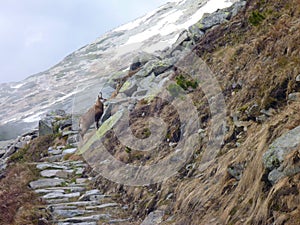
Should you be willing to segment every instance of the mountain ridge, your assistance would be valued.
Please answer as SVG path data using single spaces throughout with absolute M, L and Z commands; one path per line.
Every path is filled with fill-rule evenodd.
M 162 50 L 167 47 L 171 47 L 171 43 L 175 41 L 182 30 L 187 29 L 191 22 L 189 22 L 191 17 L 201 10 L 201 6 L 205 6 L 207 1 L 200 0 L 196 1 L 186 0 L 168 3 L 136 20 L 147 20 L 141 24 L 129 30 L 120 30 L 122 26 L 111 31 L 96 39 L 93 43 L 89 44 L 66 56 L 63 60 L 47 70 L 31 76 L 23 81 L 6 84 L 0 84 L 0 135 L 1 139 L 9 139 L 21 134 L 35 127 L 38 120 L 48 112 L 54 109 L 63 109 L 69 112 L 75 110 L 77 114 L 81 114 L 93 101 L 92 96 L 96 96 L 100 89 L 102 89 L 101 84 L 106 83 L 109 77 L 115 75 L 128 68 L 134 57 L 138 55 L 141 47 L 145 51 L 149 50 L 153 53 L 157 50 Z M 156 34 L 141 42 L 132 41 L 127 43 L 131 38 L 144 32 L 147 34 L 152 31 Z M 221 6 L 230 6 L 235 1 L 222 1 L 222 4 L 218 6 L 210 5 L 206 10 L 213 11 Z M 164 26 L 171 26 L 166 35 L 161 35 L 157 34 L 160 30 L 164 30 Z M 72 105 L 74 105 L 74 97 L 83 103 L 76 106 L 81 108 L 72 109 Z M 204 12 L 201 12 L 196 19 L 192 18 L 193 22 L 200 19 Z M 175 21 L 167 22 L 171 15 L 173 15 Z M 108 96 L 113 90 L 109 87 L 107 92 Z M 164 23 L 157 26 L 161 19 Z M 177 21 L 179 29 L 173 23 Z M 179 27 L 186 22 L 185 27 Z

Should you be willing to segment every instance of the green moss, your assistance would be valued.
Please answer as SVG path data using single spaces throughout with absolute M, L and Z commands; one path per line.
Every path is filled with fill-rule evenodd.
M 176 77 L 176 82 L 179 86 L 185 90 L 187 90 L 189 88 L 196 89 L 198 85 L 198 82 L 190 78 L 188 78 L 182 75 L 180 75 Z
M 255 12 L 252 12 L 248 19 L 251 25 L 252 24 L 254 26 L 258 26 L 265 18 L 265 16 L 259 12 L 257 11 L 253 11 Z
M 132 152 L 132 149 L 126 146 L 125 150 L 128 154 Z

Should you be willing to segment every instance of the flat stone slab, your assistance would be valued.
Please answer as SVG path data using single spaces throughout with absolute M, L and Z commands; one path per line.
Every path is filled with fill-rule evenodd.
M 99 202 L 95 201 L 79 201 L 77 202 L 72 202 L 60 203 L 52 204 L 52 207 L 65 206 L 79 206 L 77 207 L 85 206 L 89 206 L 94 205 L 94 206 L 99 204 Z
M 98 195 L 105 196 L 103 195 L 102 195 L 98 189 L 96 189 L 88 191 L 78 199 L 81 201 L 88 201 L 92 199 L 90 198 L 96 195 Z
M 100 209 L 112 207 L 116 207 L 120 205 L 116 203 L 107 203 L 105 204 L 98 205 L 94 206 L 87 206 L 86 208 L 87 210 L 96 209 Z
M 48 150 L 48 153 L 54 155 L 60 155 L 62 152 L 62 150 Z
M 51 192 L 53 193 L 49 193 L 43 196 L 42 198 L 46 199 L 50 199 L 65 198 L 71 198 L 78 197 L 80 196 L 80 192 L 77 192 L 65 194 L 60 192 Z
M 76 225 L 97 225 L 97 222 L 83 222 L 81 223 L 76 223 Z M 68 223 L 63 222 L 59 222 L 58 225 L 74 225 L 74 223 L 70 223 L 66 222 Z
M 37 189 L 33 192 L 40 194 L 44 194 L 53 193 L 54 191 L 57 192 L 65 193 L 65 190 L 59 189 L 54 190 L 44 189 Z
M 67 149 L 62 152 L 62 154 L 63 156 L 69 154 L 74 154 L 77 150 L 77 148 L 70 148 L 72 149 Z
M 30 182 L 29 186 L 33 189 L 39 189 L 47 187 L 54 187 L 62 185 L 65 181 L 64 179 L 53 179 L 47 178 L 45 179 L 38 179 L 40 180 Z
M 65 170 L 69 168 L 63 165 L 60 165 L 52 163 L 41 163 L 37 165 L 36 168 L 40 170 L 51 169 L 58 169 Z
M 75 171 L 73 170 L 44 170 L 40 172 L 41 176 L 50 178 L 52 177 L 67 178 Z
M 53 213 L 54 215 L 66 218 L 68 218 L 76 216 L 81 216 L 87 214 L 94 213 L 94 211 L 92 210 L 79 210 L 75 209 L 63 210 L 55 209 Z
M 96 222 L 100 220 L 101 219 L 109 219 L 110 217 L 110 215 L 108 214 L 97 214 L 99 215 L 84 216 L 69 218 L 59 221 L 62 222 L 71 222 L 75 223 L 86 222 Z
M 66 186 L 68 187 L 54 187 L 50 188 L 36 189 L 35 192 L 38 193 L 44 193 L 61 192 L 63 193 L 68 192 L 83 192 L 87 189 L 84 187 L 70 187 Z

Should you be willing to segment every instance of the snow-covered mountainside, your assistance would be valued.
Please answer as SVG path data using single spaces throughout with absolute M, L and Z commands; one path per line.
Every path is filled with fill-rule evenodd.
M 54 109 L 60 109 L 78 114 L 82 113 L 94 100 L 100 90 L 104 92 L 104 97 L 108 97 L 114 91 L 113 87 L 106 85 L 110 79 L 114 78 L 126 73 L 134 57 L 138 55 L 142 51 L 155 54 L 160 55 L 176 41 L 180 33 L 201 19 L 204 13 L 211 13 L 219 9 L 231 6 L 235 0 L 177 0 L 168 3 L 149 13 L 142 17 L 109 32 L 97 39 L 92 43 L 85 46 L 64 58 L 61 62 L 46 71 L 33 75 L 22 81 L 12 83 L 0 84 L 0 140 L 12 138 L 37 126 L 37 122 L 41 116 Z M 76 104 L 76 108 L 72 107 Z

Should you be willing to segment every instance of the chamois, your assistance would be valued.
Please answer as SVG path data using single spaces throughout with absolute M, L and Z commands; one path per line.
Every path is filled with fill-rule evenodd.
M 85 113 L 80 117 L 79 124 L 81 138 L 83 138 L 84 135 L 88 130 L 93 123 L 95 123 L 95 128 L 98 129 L 99 127 L 99 121 L 101 118 L 103 114 L 104 110 L 104 105 L 103 103 L 107 100 L 103 98 L 102 97 L 102 92 L 100 92 L 98 96 L 95 104 Z

